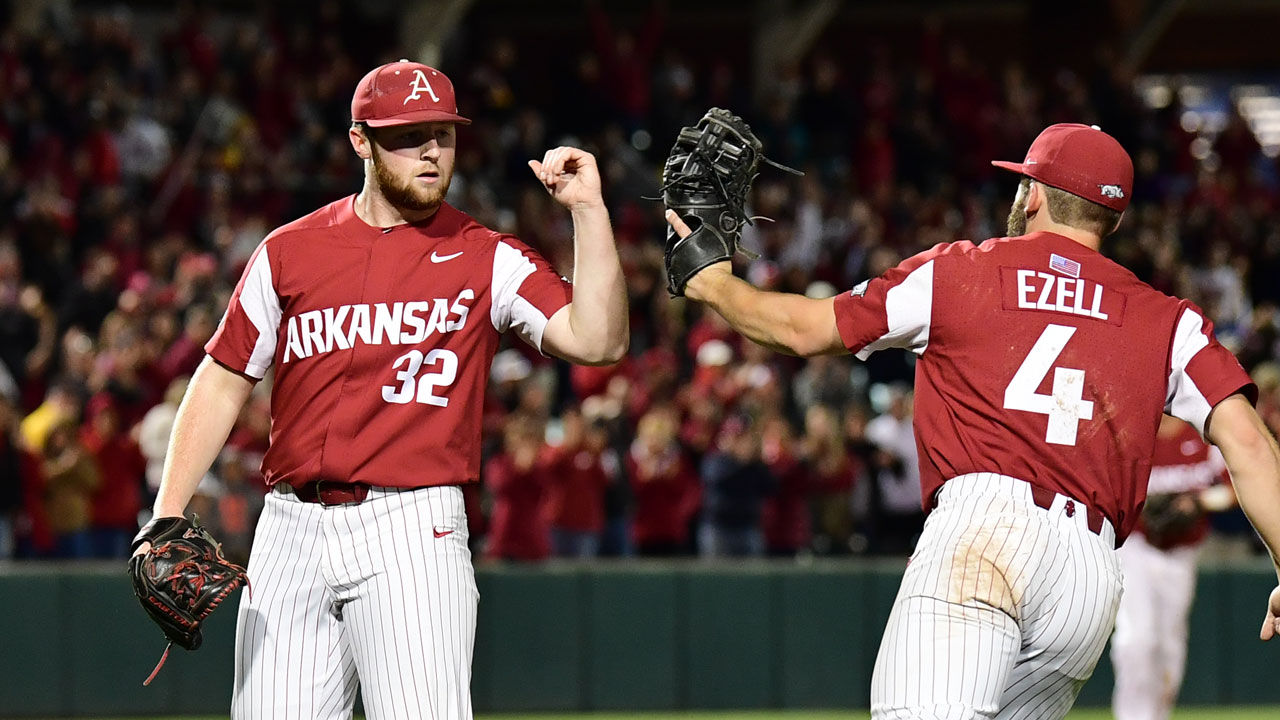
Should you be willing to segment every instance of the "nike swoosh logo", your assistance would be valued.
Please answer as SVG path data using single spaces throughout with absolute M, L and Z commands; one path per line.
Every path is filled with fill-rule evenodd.
M 450 530 L 440 531 L 439 529 L 433 528 L 433 534 L 435 538 L 442 538 L 451 534 L 455 531 Z
M 433 263 L 441 263 L 458 257 L 462 255 L 464 251 L 460 251 L 449 255 L 440 256 L 434 250 L 431 254 L 430 258 Z

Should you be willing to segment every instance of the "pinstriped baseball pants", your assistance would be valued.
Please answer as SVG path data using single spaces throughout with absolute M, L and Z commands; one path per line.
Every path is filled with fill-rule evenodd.
M 1101 535 L 1089 531 L 1084 506 L 1059 494 L 1047 510 L 1033 503 L 1030 485 L 1011 477 L 985 473 L 957 477 L 945 483 L 906 571 L 878 652 L 871 688 L 872 717 L 876 720 L 1058 720 L 1066 716 L 1083 684 L 1093 672 L 1113 626 L 1122 589 L 1122 578 L 1110 524 L 1104 521 Z
M 280 489 L 269 493 L 256 530 L 248 568 L 253 593 L 241 592 L 235 651 L 235 673 L 231 715 L 238 720 L 325 720 L 351 717 L 358 684 L 369 719 L 471 720 L 470 679 L 478 597 L 467 539 L 467 525 L 460 488 L 438 487 L 410 491 L 372 490 L 364 503 L 327 507 L 302 501 Z

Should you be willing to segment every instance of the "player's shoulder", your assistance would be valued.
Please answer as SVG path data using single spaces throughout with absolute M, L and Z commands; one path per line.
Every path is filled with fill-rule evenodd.
M 511 234 L 492 229 L 467 213 L 447 203 L 443 203 L 439 211 L 450 228 L 452 232 L 472 246 L 492 251 L 500 244 L 505 243 L 523 251 L 527 246 L 515 236 Z
M 1159 303 L 1164 300 L 1177 301 L 1153 288 L 1135 275 L 1132 271 L 1101 253 L 1067 238 L 1049 233 L 1039 233 L 1029 235 L 992 238 L 977 244 L 967 241 L 949 243 L 942 254 L 954 255 L 975 262 L 984 262 L 1002 265 L 1017 265 L 1030 266 L 1039 263 L 1066 275 L 1091 278 L 1130 295 L 1141 295 Z
M 274 246 L 328 231 L 339 226 L 343 220 L 344 213 L 355 214 L 351 206 L 355 195 L 351 195 L 323 206 L 308 214 L 278 227 L 268 233 L 263 242 L 263 246 Z
M 1005 241 L 1016 240 L 1018 238 L 993 238 L 978 244 L 966 239 L 936 244 L 930 248 L 919 253 L 904 262 L 910 265 L 920 265 L 934 260 L 980 262 L 999 254 L 1004 250 Z

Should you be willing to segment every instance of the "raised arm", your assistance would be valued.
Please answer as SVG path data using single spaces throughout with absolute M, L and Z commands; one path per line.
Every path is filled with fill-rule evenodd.
M 735 330 L 754 342 L 779 352 L 800 356 L 848 353 L 837 328 L 833 299 L 812 299 L 798 294 L 763 291 L 733 275 L 731 263 L 726 261 L 711 265 L 691 277 L 685 289 L 686 297 L 707 305 L 723 317 Z M 668 211 L 665 218 L 682 238 L 688 236 L 692 230 L 674 212 Z
M 1274 438 L 1249 402 L 1241 394 L 1235 394 L 1218 403 L 1206 422 L 1206 437 L 1221 450 L 1228 467 L 1239 503 L 1270 552 L 1277 574 L 1280 579 L 1280 450 Z M 1265 620 L 1260 633 L 1261 640 L 1269 640 L 1280 632 L 1280 585 L 1270 595 Z
M 542 161 L 530 160 L 529 165 L 552 197 L 570 210 L 574 226 L 574 243 L 573 300 L 550 317 L 543 335 L 543 350 L 576 364 L 603 365 L 615 363 L 625 355 L 629 344 L 629 328 L 625 284 L 608 214 L 601 193 L 600 177 L 594 156 L 577 148 L 561 147 L 547 152 Z

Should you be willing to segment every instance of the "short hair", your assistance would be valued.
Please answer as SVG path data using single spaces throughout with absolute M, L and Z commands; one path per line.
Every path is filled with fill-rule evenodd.
M 1105 237 L 1117 229 L 1122 213 L 1061 189 L 1040 183 L 1045 192 L 1045 196 L 1050 218 L 1055 222 L 1094 233 L 1101 237 Z M 1024 177 L 1022 181 L 1029 184 L 1032 178 Z

